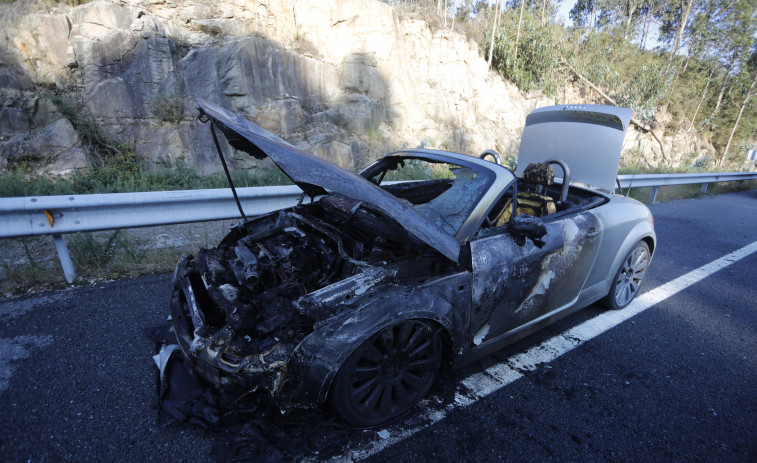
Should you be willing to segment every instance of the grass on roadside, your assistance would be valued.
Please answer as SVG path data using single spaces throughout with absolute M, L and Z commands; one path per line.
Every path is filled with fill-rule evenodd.
M 204 176 L 197 173 L 194 169 L 179 167 L 173 170 L 165 169 L 145 171 L 137 170 L 123 170 L 107 164 L 100 167 L 93 168 L 85 172 L 76 172 L 69 178 L 52 179 L 42 175 L 32 175 L 19 171 L 13 171 L 0 174 L 0 197 L 36 196 L 153 191 L 184 190 L 229 187 L 225 176 L 222 172 Z M 233 171 L 231 175 L 236 187 L 283 185 L 293 183 L 284 173 L 275 167 L 258 169 L 251 171 Z
M 236 221 L 225 221 L 146 228 L 142 230 L 120 230 L 64 235 L 76 272 L 75 285 L 84 285 L 99 281 L 121 278 L 131 278 L 153 274 L 170 273 L 183 253 L 196 253 L 202 247 L 214 246 L 228 230 L 228 226 Z M 0 241 L 0 253 L 7 257 L 0 265 L 0 294 L 15 294 L 46 289 L 63 289 L 68 287 L 51 236 L 12 239 Z
M 92 233 L 77 233 L 68 237 L 67 243 L 78 276 L 86 280 L 132 277 L 157 273 L 166 273 L 171 271 L 182 254 L 189 251 L 186 246 L 159 248 L 154 249 L 138 246 L 131 235 L 127 231 L 117 230 L 112 232 Z

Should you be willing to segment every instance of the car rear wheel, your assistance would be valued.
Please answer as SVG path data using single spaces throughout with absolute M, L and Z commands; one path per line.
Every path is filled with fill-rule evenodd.
M 615 310 L 625 308 L 637 296 L 642 282 L 646 274 L 651 257 L 648 245 L 643 241 L 639 241 L 624 259 L 613 280 L 610 291 L 603 301 L 604 305 Z
M 340 368 L 332 384 L 330 401 L 337 413 L 348 423 L 357 427 L 373 427 L 386 424 L 404 414 L 426 394 L 437 377 L 442 355 L 442 343 L 439 328 L 420 320 L 407 320 L 383 329 L 361 344 Z

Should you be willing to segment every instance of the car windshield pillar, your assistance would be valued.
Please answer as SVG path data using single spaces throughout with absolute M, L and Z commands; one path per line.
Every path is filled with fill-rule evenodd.
M 361 175 L 379 185 L 396 197 L 409 203 L 417 211 L 440 229 L 455 237 L 492 184 L 492 176 L 484 169 L 475 166 L 450 163 L 448 159 L 435 159 L 410 153 L 402 156 L 391 156 L 364 171 Z

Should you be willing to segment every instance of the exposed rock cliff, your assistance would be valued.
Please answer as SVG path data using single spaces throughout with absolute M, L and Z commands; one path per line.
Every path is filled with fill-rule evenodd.
M 89 164 L 87 149 L 71 126 L 55 110 L 42 90 L 76 97 L 85 116 L 90 117 L 112 137 L 130 145 L 148 162 L 155 165 L 186 163 L 206 172 L 219 169 L 208 127 L 197 122 L 194 98 L 201 97 L 235 110 L 298 147 L 356 170 L 389 150 L 405 146 L 432 146 L 476 154 L 490 147 L 515 156 L 526 114 L 535 107 L 553 103 L 552 99 L 523 97 L 515 86 L 490 71 L 476 44 L 451 31 L 430 29 L 424 21 L 400 17 L 388 4 L 373 0 L 344 0 L 336 3 L 313 0 L 228 0 L 210 1 L 130 0 L 97 1 L 73 8 L 28 0 L 0 4 L 0 170 L 18 162 L 33 162 L 46 172 L 65 173 Z M 231 161 L 236 168 L 254 168 L 256 161 L 239 155 Z

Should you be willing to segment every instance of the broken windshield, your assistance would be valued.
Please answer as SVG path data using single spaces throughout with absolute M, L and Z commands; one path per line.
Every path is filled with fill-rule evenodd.
M 411 157 L 392 156 L 373 166 L 362 174 L 395 196 L 410 203 L 421 214 L 443 230 L 453 236 L 457 233 L 489 187 L 491 179 L 467 167 L 450 163 Z

